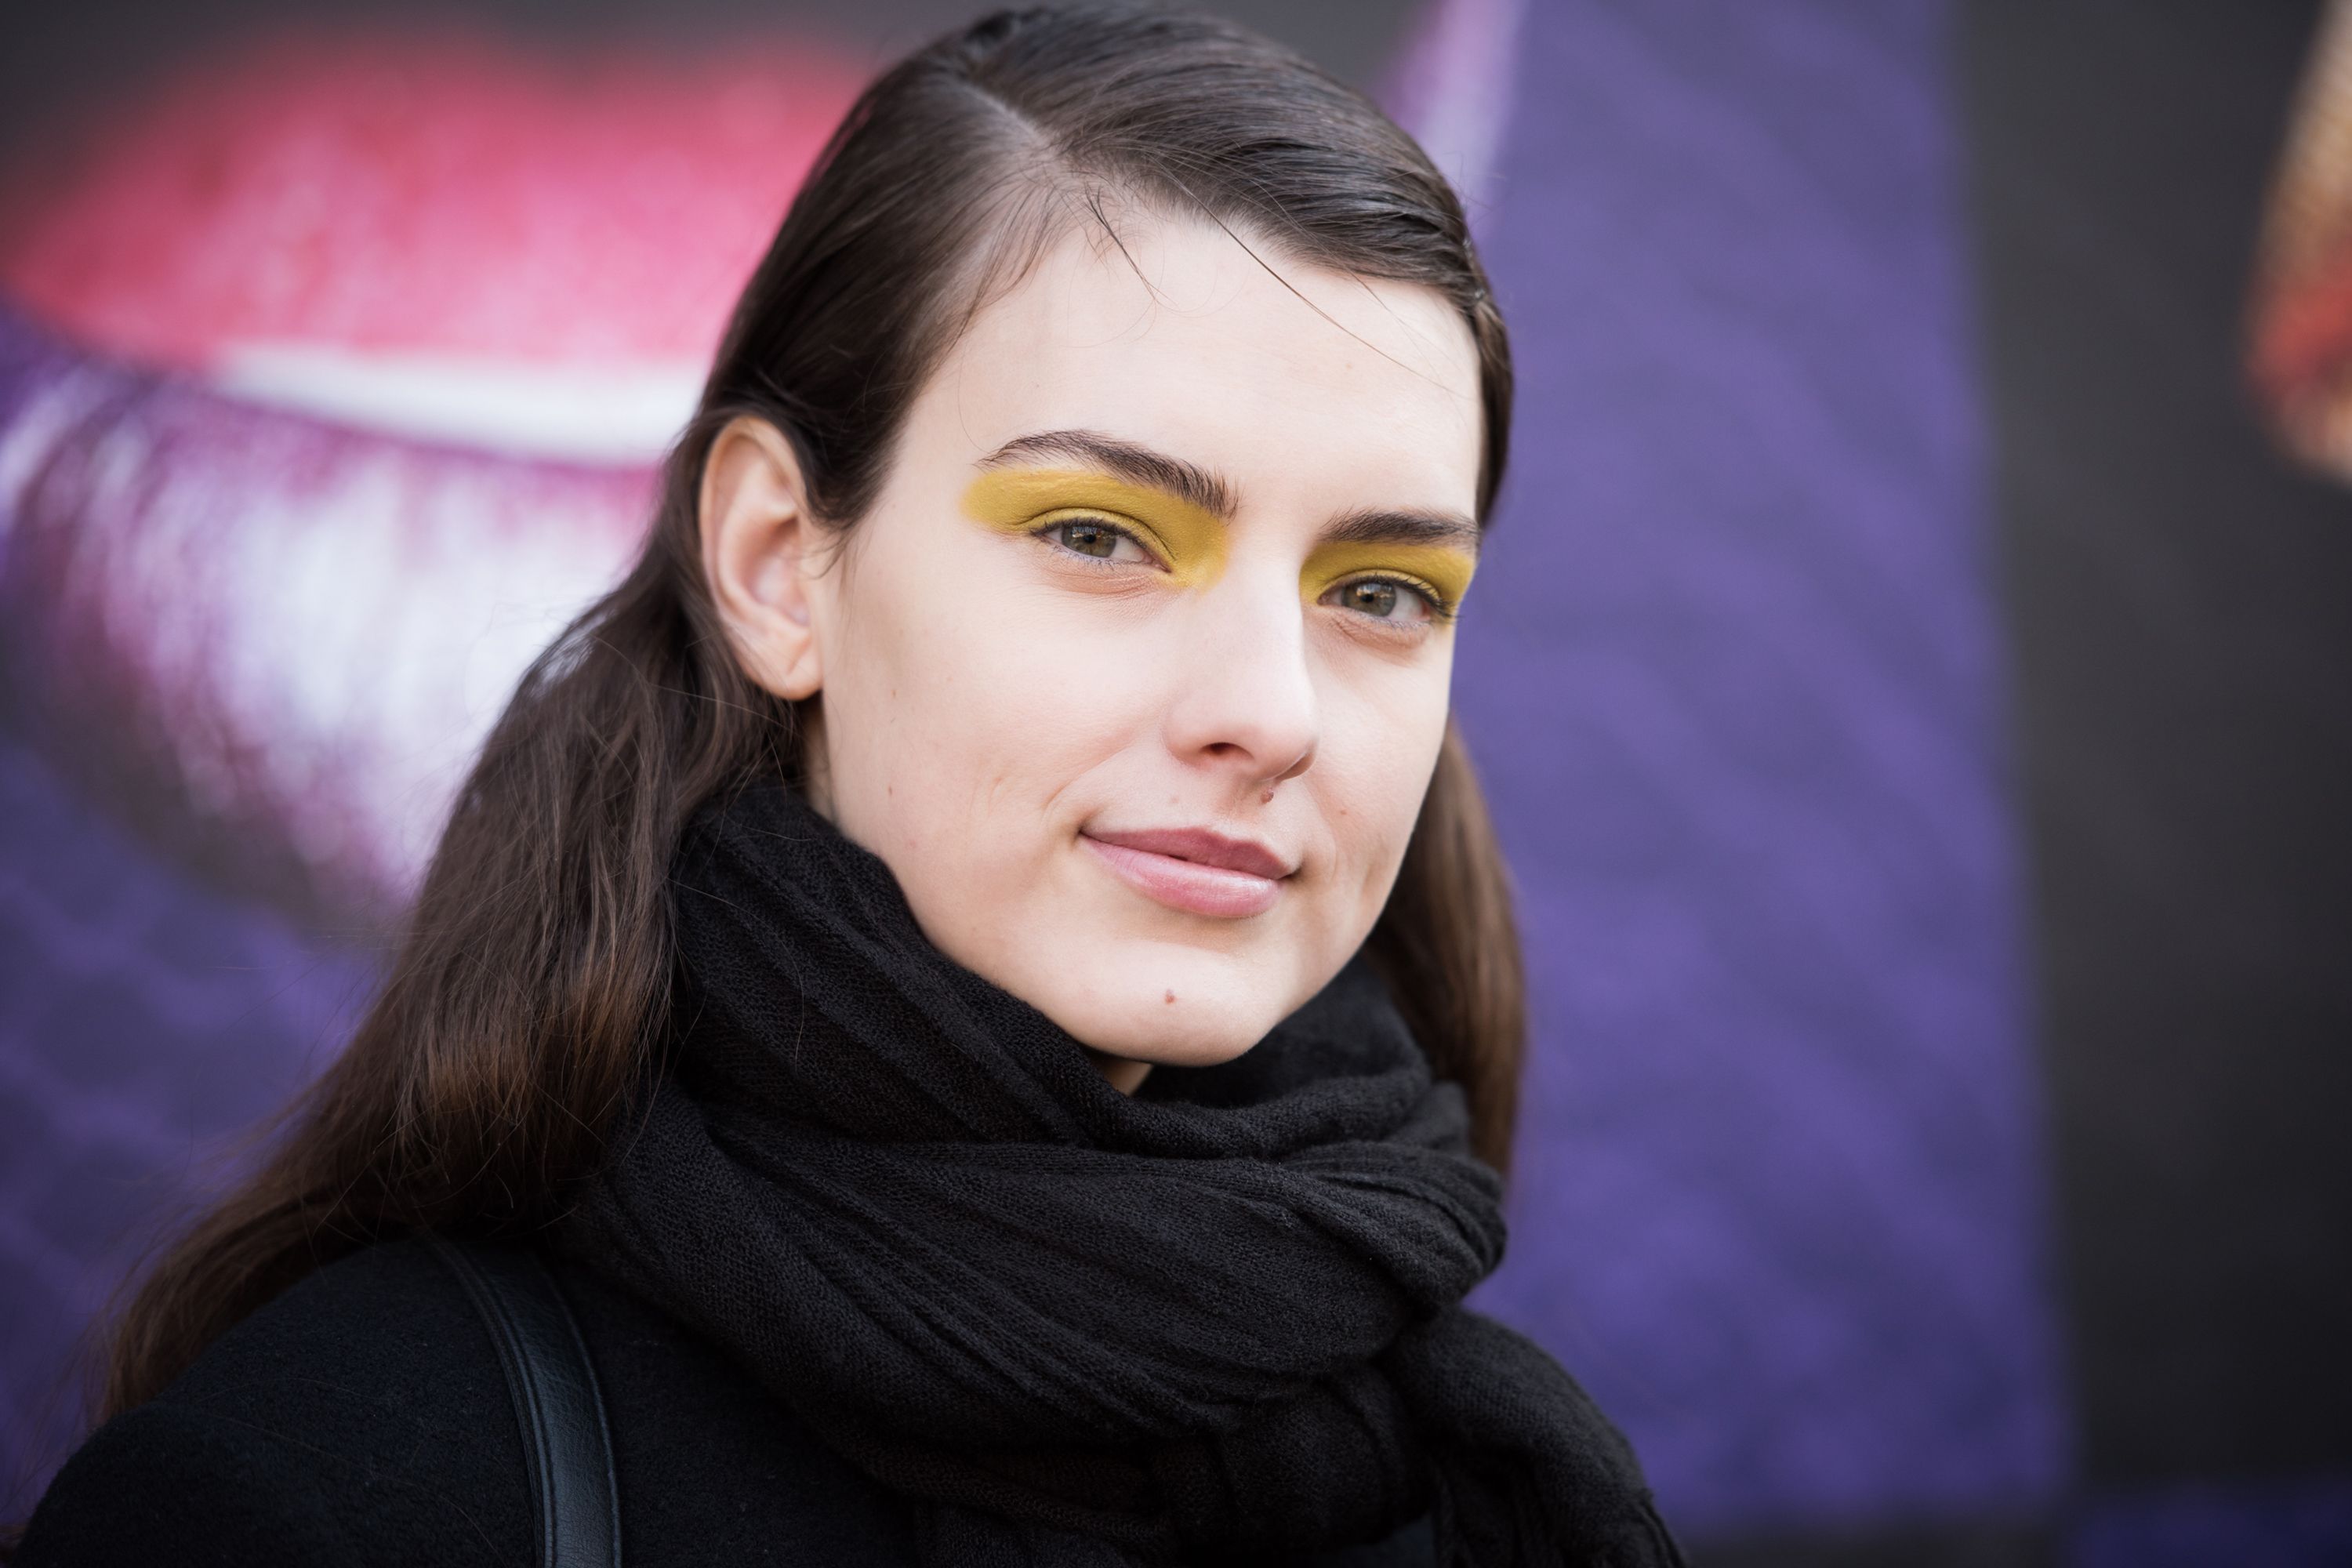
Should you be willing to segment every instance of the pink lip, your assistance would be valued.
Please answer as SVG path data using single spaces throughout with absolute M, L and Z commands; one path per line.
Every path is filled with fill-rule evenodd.
M 1126 831 L 1086 831 L 1080 837 L 1110 869 L 1139 892 L 1170 908 L 1211 917 L 1238 919 L 1263 913 L 1279 899 L 1283 881 L 1294 868 L 1265 846 L 1196 828 Z

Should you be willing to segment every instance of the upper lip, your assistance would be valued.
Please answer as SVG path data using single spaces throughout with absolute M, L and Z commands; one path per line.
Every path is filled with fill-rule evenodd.
M 1276 879 L 1289 876 L 1296 868 L 1269 847 L 1256 841 L 1233 837 L 1201 826 L 1133 830 L 1086 829 L 1087 836 L 1107 844 Z

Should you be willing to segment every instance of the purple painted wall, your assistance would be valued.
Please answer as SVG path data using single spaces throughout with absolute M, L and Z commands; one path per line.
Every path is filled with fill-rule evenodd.
M 11 1489 L 38 1487 L 78 1429 L 81 1330 L 163 1220 L 234 1160 L 229 1136 L 275 1110 L 335 1049 L 373 973 L 363 953 L 297 931 L 273 911 L 226 899 L 172 869 L 80 799 L 49 764 L 12 738 L 0 737 L 0 1521 L 32 1502 Z
M 1486 243 L 1523 376 L 1513 475 L 1467 625 L 1456 696 L 1519 875 L 1538 1018 L 1511 1256 L 1484 1302 L 1550 1343 L 1631 1430 L 1677 1524 L 1687 1532 L 2021 1507 L 2049 1499 L 2063 1478 L 2065 1423 L 2042 1261 L 2035 1100 L 2021 994 L 2019 882 L 2001 741 L 2003 674 L 1989 583 L 1986 457 L 1973 381 L 1958 159 L 1938 4 L 1567 0 L 1528 7 Z

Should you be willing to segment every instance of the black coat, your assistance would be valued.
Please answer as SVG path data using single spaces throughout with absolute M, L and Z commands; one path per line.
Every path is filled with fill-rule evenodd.
M 532 1518 L 521 1437 L 494 1343 L 453 1274 L 420 1243 L 375 1246 L 319 1271 L 224 1337 L 156 1399 L 104 1425 L 68 1463 L 39 1504 L 16 1559 L 19 1568 L 155 1563 L 459 1565 L 530 1563 Z M 855 1469 L 717 1352 L 671 1318 L 573 1262 L 548 1260 L 575 1314 L 605 1398 L 617 1472 L 625 1562 L 630 1568 L 746 1563 L 903 1568 L 915 1563 L 911 1505 Z M 1434 1552 L 1425 1522 L 1378 1545 L 1323 1556 L 1320 1568 L 1425 1568 Z

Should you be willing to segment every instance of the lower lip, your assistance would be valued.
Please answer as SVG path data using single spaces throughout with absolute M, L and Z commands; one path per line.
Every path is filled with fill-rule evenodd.
M 1242 919 L 1264 913 L 1277 901 L 1283 883 L 1278 879 L 1108 843 L 1081 835 L 1083 842 L 1129 886 L 1159 903 L 1181 911 L 1215 918 Z

